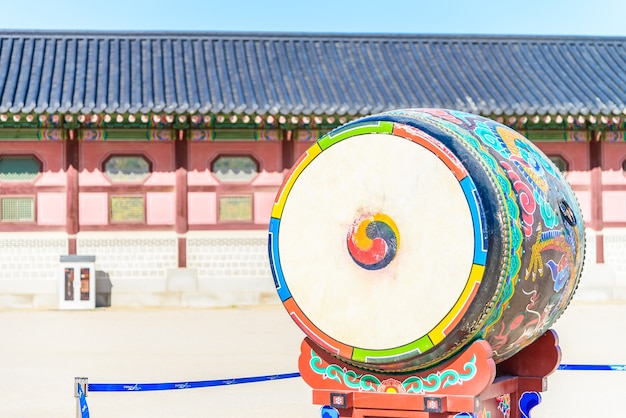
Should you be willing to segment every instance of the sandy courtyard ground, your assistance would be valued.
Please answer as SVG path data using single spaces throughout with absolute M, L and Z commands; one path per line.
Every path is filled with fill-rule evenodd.
M 297 372 L 297 359 L 303 335 L 280 305 L 244 309 L 100 309 L 93 311 L 0 311 L 0 417 L 24 417 L 75 418 L 74 376 L 86 376 L 91 383 L 152 383 L 220 379 Z M 294 418 L 319 417 L 319 407 L 311 404 L 310 389 L 298 378 L 220 387 L 153 392 L 113 393 L 93 392 L 88 396 L 91 418 L 242 417 Z M 574 302 L 554 327 L 560 337 L 564 363 L 626 364 L 626 304 L 594 304 Z M 549 389 L 543 395 L 543 403 L 533 410 L 533 418 L 621 416 L 619 404 L 626 392 L 626 372 L 558 371 L 549 378 Z

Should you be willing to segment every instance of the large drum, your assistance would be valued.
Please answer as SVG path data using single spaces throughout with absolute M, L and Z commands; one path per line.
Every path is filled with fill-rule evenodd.
M 577 286 L 584 258 L 584 226 L 577 200 L 562 174 L 540 150 L 514 130 L 485 118 L 461 112 L 435 109 L 413 109 L 388 112 L 354 121 L 332 131 L 312 146 L 293 167 L 277 196 L 269 229 L 269 248 L 272 272 L 280 299 L 296 324 L 322 349 L 358 367 L 387 372 L 426 369 L 450 358 L 476 339 L 485 339 L 492 345 L 495 362 L 507 359 L 542 335 L 565 310 Z

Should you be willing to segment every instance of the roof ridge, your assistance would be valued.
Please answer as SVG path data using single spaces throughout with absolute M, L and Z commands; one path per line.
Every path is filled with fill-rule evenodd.
M 1 29 L 0 37 L 34 37 L 67 38 L 163 38 L 167 39 L 186 38 L 248 39 L 262 40 L 267 39 L 279 39 L 288 40 L 292 39 L 305 40 L 326 39 L 365 41 L 385 40 L 390 41 L 399 40 L 435 42 L 444 41 L 473 42 L 570 42 L 574 41 L 583 42 L 626 42 L 626 36 L 559 35 L 531 35 L 509 34 L 442 34 L 410 33 L 358 33 L 322 32 L 297 32 L 229 31 L 147 31 L 139 30 L 135 31 L 77 30 Z

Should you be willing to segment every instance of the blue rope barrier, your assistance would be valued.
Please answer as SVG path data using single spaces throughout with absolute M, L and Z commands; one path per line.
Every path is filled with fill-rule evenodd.
M 90 418 L 90 415 L 85 395 L 81 386 L 81 384 L 77 384 L 77 391 L 78 395 L 79 407 L 80 418 Z
M 300 377 L 300 372 L 238 378 L 200 381 L 173 382 L 165 383 L 148 383 L 110 384 L 88 383 L 87 386 L 89 392 L 127 392 L 148 391 L 175 390 L 208 387 L 224 386 L 258 382 L 286 379 Z M 600 371 L 626 371 L 626 365 L 578 364 L 560 364 L 557 370 Z M 77 412 L 79 418 L 89 418 L 90 414 L 85 395 L 79 382 L 77 389 L 78 407 Z M 325 418 L 332 418 L 338 416 L 335 409 L 325 411 L 322 408 L 322 416 Z M 524 418 L 530 416 L 523 413 Z
M 171 390 L 187 389 L 209 387 L 233 385 L 258 382 L 286 379 L 299 377 L 301 373 L 289 373 L 285 374 L 280 374 L 238 378 L 200 381 L 174 382 L 166 383 L 139 383 L 117 384 L 110 384 L 88 383 L 88 392 L 125 392 L 148 391 Z
M 294 378 L 299 377 L 301 373 L 294 373 L 278 374 L 238 378 L 197 381 L 174 382 L 158 383 L 136 383 L 114 384 L 88 383 L 88 389 L 91 392 L 119 392 L 142 391 L 174 390 L 233 385 L 258 382 Z M 626 371 L 626 365 L 594 364 L 560 364 L 557 370 L 590 371 Z
M 558 368 L 558 370 L 564 370 L 587 371 L 626 371 L 626 365 L 618 365 L 588 364 L 561 364 Z

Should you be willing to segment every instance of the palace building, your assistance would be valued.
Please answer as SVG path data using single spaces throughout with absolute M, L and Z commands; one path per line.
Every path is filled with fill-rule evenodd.
M 1 31 L 0 40 L 0 307 L 50 308 L 58 306 L 60 255 L 92 255 L 101 279 L 108 277 L 112 286 L 110 303 L 114 306 L 220 306 L 277 302 L 267 256 L 267 231 L 273 200 L 289 168 L 313 142 L 330 130 L 365 115 L 393 109 L 419 107 L 450 108 L 483 115 L 508 125 L 528 137 L 564 171 L 579 199 L 587 226 L 587 256 L 580 298 L 626 300 L 626 38 L 538 36 L 459 36 L 354 34 L 83 32 Z

